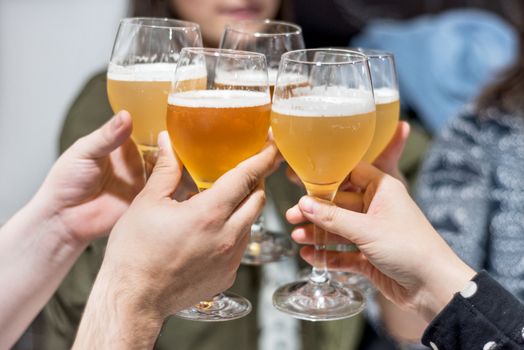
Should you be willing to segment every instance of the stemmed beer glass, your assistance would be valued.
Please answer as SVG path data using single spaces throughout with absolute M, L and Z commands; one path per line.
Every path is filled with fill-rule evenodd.
M 304 184 L 309 195 L 332 202 L 340 184 L 365 154 L 373 138 L 376 117 L 375 106 L 367 57 L 357 51 L 329 49 L 313 49 L 288 52 L 282 56 L 272 105 L 271 126 L 276 143 L 283 156 Z M 308 279 L 288 284 L 277 289 L 273 296 L 273 304 L 279 310 L 301 319 L 310 320 L 330 320 L 346 318 L 361 312 L 365 304 L 364 297 L 360 291 L 330 280 L 326 260 L 326 231 L 314 226 L 314 266 Z
M 232 50 L 196 48 L 184 48 L 181 53 L 168 98 L 167 117 L 167 127 L 174 150 L 201 191 L 209 189 L 219 177 L 242 161 L 258 153 L 263 147 L 267 139 L 271 106 L 270 101 L 266 60 L 264 55 L 258 53 Z M 251 309 L 251 304 L 244 298 L 228 292 L 224 292 L 209 300 L 177 313 L 178 317 L 201 321 L 222 321 L 234 319 L 247 315 Z
M 392 53 L 378 50 L 357 48 L 356 50 L 365 54 L 368 58 L 368 64 L 370 69 L 376 108 L 376 125 L 373 139 L 369 148 L 363 158 L 365 162 L 373 163 L 390 142 L 397 128 L 399 118 L 400 110 L 398 81 L 394 57 Z M 348 272 L 336 271 L 330 271 L 332 278 L 342 283 L 359 288 L 364 292 L 373 291 L 373 286 L 364 276 Z M 337 245 L 337 250 L 341 251 L 357 249 L 352 245 Z
M 278 70 L 282 54 L 291 51 L 305 48 L 301 29 L 297 24 L 266 19 L 264 20 L 249 20 L 239 21 L 226 25 L 221 42 L 220 47 L 226 49 L 233 49 L 263 53 L 267 59 L 270 91 L 272 97 Z M 258 265 L 278 260 L 284 257 L 294 254 L 294 250 L 290 240 L 287 236 L 266 231 L 264 225 L 264 218 L 262 214 L 252 226 L 250 239 L 242 261 L 245 264 Z
M 187 46 L 202 46 L 202 39 L 198 24 L 166 18 L 124 18 L 120 23 L 108 68 L 107 79 L 107 90 L 110 103 L 112 108 L 115 113 L 123 109 L 129 111 L 133 120 L 133 128 L 132 137 L 143 157 L 147 178 L 156 162 L 158 150 L 157 139 L 159 132 L 166 129 L 165 120 L 168 93 L 181 49 Z

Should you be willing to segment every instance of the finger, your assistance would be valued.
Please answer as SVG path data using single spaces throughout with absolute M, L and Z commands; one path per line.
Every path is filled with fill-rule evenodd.
M 257 189 L 247 196 L 245 200 L 240 204 L 230 217 L 228 224 L 232 227 L 232 232 L 237 231 L 241 231 L 245 228 L 250 228 L 262 212 L 265 202 L 265 194 L 261 185 Z
M 387 175 L 375 167 L 369 164 L 362 162 L 360 162 L 353 170 L 350 175 L 350 182 L 354 185 L 362 189 L 364 193 L 370 183 L 374 183 L 378 184 L 381 179 Z
M 277 148 L 273 142 L 269 142 L 262 151 L 241 163 L 236 167 L 220 177 L 210 189 L 202 193 L 198 200 L 204 202 L 209 201 L 216 202 L 216 198 L 220 199 L 220 205 L 228 217 L 237 207 L 270 172 L 274 169 L 277 152 Z
M 159 198 L 168 197 L 175 191 L 180 181 L 182 174 L 182 165 L 176 156 L 171 145 L 168 133 L 166 131 L 162 131 L 158 137 L 159 154 L 153 171 L 145 186 L 144 192 L 153 194 Z
M 299 207 L 306 219 L 327 231 L 343 237 L 357 244 L 364 241 L 368 233 L 368 229 L 374 222 L 366 215 L 341 208 L 330 202 L 316 199 L 309 196 L 303 196 L 299 202 Z
M 408 123 L 404 121 L 400 121 L 397 126 L 397 128 L 391 140 L 386 147 L 377 158 L 373 163 L 373 165 L 382 171 L 388 173 L 390 173 L 398 167 L 398 163 L 403 151 L 410 132 L 410 127 Z
M 362 212 L 363 207 L 362 194 L 358 193 L 346 192 L 338 192 L 334 200 L 336 204 L 343 208 L 354 211 Z M 296 225 L 304 222 L 308 220 L 297 204 L 291 208 L 287 210 L 286 214 L 286 218 L 290 224 Z
M 289 181 L 293 183 L 298 186 L 303 188 L 304 186 L 302 182 L 293 169 L 288 165 L 286 167 L 286 175 Z
M 96 159 L 105 157 L 120 146 L 130 137 L 132 129 L 132 122 L 130 114 L 126 111 L 123 110 L 118 113 L 101 127 L 86 136 L 81 138 L 71 147 L 71 151 L 76 152 L 83 158 L 90 159 Z
M 350 252 L 328 251 L 327 250 L 326 255 L 327 268 L 330 270 L 346 271 L 360 273 L 367 276 L 369 272 L 370 262 L 359 252 Z M 300 255 L 308 264 L 313 265 L 314 261 L 314 248 L 310 246 L 307 246 L 300 249 Z
M 312 223 L 307 225 L 301 226 L 294 228 L 291 234 L 292 239 L 299 244 L 303 244 L 312 245 L 314 244 L 314 229 Z M 326 244 L 330 245 L 343 244 L 352 244 L 352 242 L 342 237 L 332 233 L 328 233 L 326 239 Z
M 363 199 L 363 194 L 361 193 L 342 191 L 338 191 L 334 199 L 334 203 L 338 206 L 345 209 L 357 212 L 362 212 L 364 206 Z
M 293 225 L 299 224 L 304 222 L 308 220 L 307 219 L 302 212 L 297 204 L 291 208 L 286 211 L 286 218 L 289 223 Z

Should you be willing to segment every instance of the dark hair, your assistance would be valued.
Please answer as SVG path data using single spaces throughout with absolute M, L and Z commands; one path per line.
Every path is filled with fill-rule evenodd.
M 507 113 L 517 113 L 524 116 L 524 5 L 516 4 L 512 7 L 514 17 L 510 18 L 518 32 L 519 47 L 518 54 L 514 64 L 501 75 L 500 78 L 484 89 L 477 100 L 476 106 L 478 111 L 482 111 L 492 107 L 496 107 Z
M 163 17 L 170 18 L 177 17 L 169 5 L 169 0 L 131 0 L 131 15 L 134 17 Z
M 135 17 L 162 17 L 184 19 L 179 17 L 170 5 L 170 0 L 131 0 L 131 15 Z M 287 20 L 293 20 L 291 13 L 291 1 L 282 0 L 281 5 L 274 19 Z

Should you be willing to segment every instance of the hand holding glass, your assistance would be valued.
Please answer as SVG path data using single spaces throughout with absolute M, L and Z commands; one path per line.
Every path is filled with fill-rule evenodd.
M 266 61 L 264 55 L 257 53 L 231 50 L 192 48 L 186 48 L 182 50 L 168 99 L 167 118 L 167 127 L 173 147 L 196 184 L 200 191 L 210 188 L 219 177 L 246 159 L 256 154 L 263 148 L 268 135 L 270 112 L 270 102 Z M 252 308 L 248 300 L 230 293 L 221 293 L 212 300 L 202 302 L 191 308 L 175 314 L 183 318 L 202 321 L 224 321 L 246 316 Z M 226 80 L 232 84 L 222 84 Z M 258 84 L 251 84 L 255 79 Z
M 325 200 L 332 201 L 340 184 L 365 154 L 371 142 L 375 127 L 376 113 L 367 58 L 364 54 L 348 50 L 318 49 L 293 51 L 283 55 L 274 95 L 271 118 L 272 131 L 278 148 L 288 163 L 304 183 L 309 195 Z M 365 307 L 362 293 L 330 280 L 326 265 L 326 232 L 315 226 L 315 253 L 313 270 L 308 280 L 295 282 L 282 286 L 274 293 L 273 303 L 276 308 L 295 317 L 308 320 L 330 320 L 346 318 L 359 313 Z

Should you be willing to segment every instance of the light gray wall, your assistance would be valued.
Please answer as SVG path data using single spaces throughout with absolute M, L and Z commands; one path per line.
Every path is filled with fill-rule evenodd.
M 57 156 L 57 140 L 64 115 L 81 87 L 93 73 L 105 67 L 109 58 L 119 19 L 127 14 L 127 0 L 0 0 L 0 224 L 5 221 L 33 195 Z

